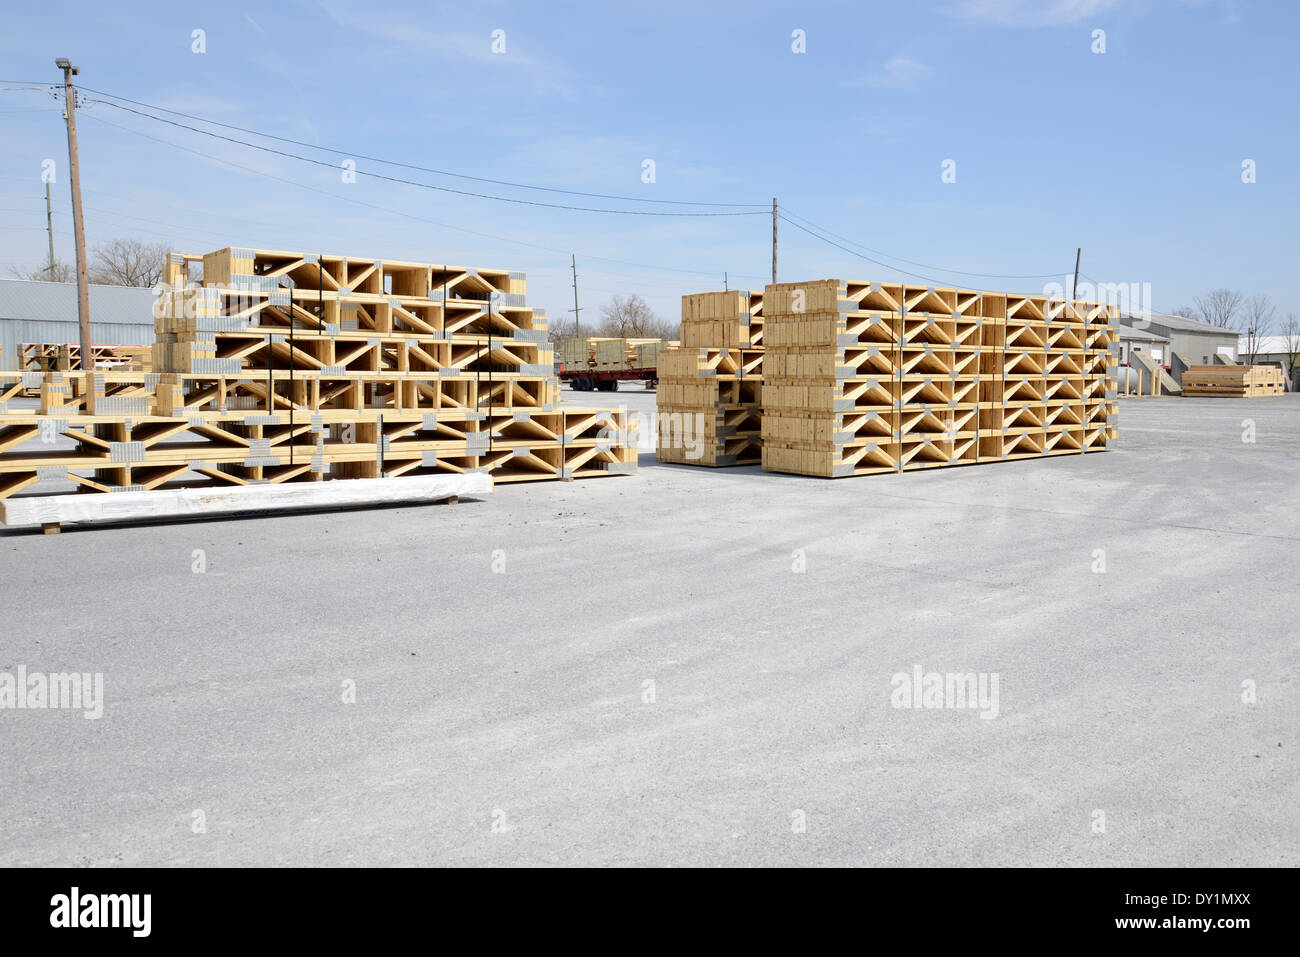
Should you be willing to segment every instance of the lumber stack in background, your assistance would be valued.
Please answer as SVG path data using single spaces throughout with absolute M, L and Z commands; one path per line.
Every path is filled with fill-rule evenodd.
M 29 372 L 69 371 L 83 371 L 80 345 L 76 343 L 23 343 L 19 346 L 21 370 Z M 95 369 L 114 369 L 121 371 L 152 372 L 150 345 L 92 345 L 93 365 Z
M 1281 367 L 1266 365 L 1240 366 L 1210 365 L 1193 365 L 1185 371 L 1182 378 L 1183 395 L 1187 397 L 1265 397 L 1282 395 L 1286 391 Z
M 594 344 L 593 351 L 594 363 L 592 367 L 598 370 L 621 371 L 636 369 L 655 369 L 658 352 L 666 345 L 663 340 L 656 338 L 643 338 L 607 338 L 591 340 Z
M 751 343 L 762 340 L 762 294 L 741 290 L 683 295 L 680 346 L 664 348 L 658 353 L 657 438 L 657 459 L 665 462 L 713 467 L 758 464 L 761 460 L 763 347 Z
M 589 340 L 585 338 L 569 338 L 561 341 L 559 345 L 559 352 L 558 359 L 563 369 L 569 371 L 590 369 L 593 361 L 591 345 Z
M 629 348 L 629 364 L 631 368 L 642 369 L 657 369 L 658 357 L 663 350 L 675 347 L 681 343 L 677 340 L 667 341 L 659 339 L 646 339 L 642 340 L 628 340 L 632 343 Z
M 656 367 L 658 354 L 662 349 L 678 345 L 677 341 L 667 342 L 657 338 L 637 338 L 594 337 L 590 338 L 572 338 L 561 341 L 558 359 L 566 371 L 580 370 L 623 371 L 638 369 L 652 369 Z
M 956 289 L 832 279 L 767 286 L 764 299 L 763 467 L 770 470 L 829 478 L 1100 450 L 1115 433 L 1111 311 L 1104 305 Z
M 31 378 L 19 394 L 31 398 L 40 394 L 39 375 L 52 371 L 71 372 L 84 371 L 80 345 L 76 343 L 20 343 L 19 348 L 19 365 L 23 373 L 36 373 L 39 377 Z M 152 372 L 152 347 L 145 345 L 91 345 L 94 370 L 146 373 Z

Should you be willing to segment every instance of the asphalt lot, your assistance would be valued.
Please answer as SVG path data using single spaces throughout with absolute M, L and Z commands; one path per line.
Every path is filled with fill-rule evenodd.
M 1294 866 L 1300 862 L 1299 605 L 1300 395 L 1251 400 L 1121 400 L 1119 443 L 1107 453 L 831 481 L 736 470 L 660 466 L 644 451 L 638 476 L 499 487 L 491 497 L 462 504 L 72 531 L 54 537 L 0 531 L 0 671 L 103 672 L 105 703 L 98 721 L 74 711 L 0 709 L 0 865 L 432 864 Z M 997 712 L 894 707 L 894 677 L 924 671 L 997 675 Z M 565 402 L 653 409 L 653 394 L 634 389 L 615 394 L 565 393 Z

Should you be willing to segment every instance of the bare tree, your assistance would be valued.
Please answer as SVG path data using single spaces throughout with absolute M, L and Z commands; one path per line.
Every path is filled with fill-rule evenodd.
M 1204 298 L 1196 296 L 1195 305 L 1199 320 L 1221 328 L 1236 330 L 1238 326 L 1238 315 L 1244 301 L 1241 292 L 1224 288 L 1218 288 L 1210 291 Z
M 165 258 L 170 248 L 163 243 L 145 243 L 137 239 L 121 238 L 97 246 L 91 257 L 89 281 L 100 284 L 144 287 L 149 288 L 161 281 Z
M 1168 315 L 1183 317 L 1190 319 L 1198 319 L 1198 316 L 1193 306 L 1184 305 L 1174 308 Z
M 1293 386 L 1295 379 L 1295 371 L 1300 362 L 1300 318 L 1293 312 L 1288 314 L 1281 324 L 1283 352 L 1283 361 L 1286 368 L 1288 388 Z
M 548 339 L 553 346 L 557 346 L 565 339 L 573 338 L 576 334 L 576 324 L 572 317 L 565 316 L 548 320 Z
M 17 278 L 32 281 L 65 282 L 65 283 L 76 282 L 75 270 L 71 264 L 55 259 L 52 270 L 48 264 L 37 269 L 29 270 L 11 266 L 11 274 Z
M 1259 341 L 1270 332 L 1274 319 L 1275 308 L 1270 298 L 1264 294 L 1255 294 L 1246 299 L 1243 307 L 1245 352 L 1250 358 L 1250 364 L 1254 364 L 1255 357 L 1259 350 Z
M 598 332 L 600 336 L 631 338 L 657 338 L 669 340 L 678 338 L 679 326 L 657 316 L 643 298 L 637 292 L 625 297 L 616 296 L 600 308 L 602 319 Z

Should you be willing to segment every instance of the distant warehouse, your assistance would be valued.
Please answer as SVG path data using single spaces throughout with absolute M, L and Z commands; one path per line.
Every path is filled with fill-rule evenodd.
M 20 371 L 20 343 L 70 344 L 79 342 L 76 284 L 6 279 L 0 279 L 0 380 Z M 150 289 L 124 286 L 90 285 L 91 345 L 149 345 L 154 341 L 153 294 Z
M 1129 363 L 1132 350 L 1144 351 L 1160 365 L 1172 365 L 1173 353 L 1182 356 L 1188 365 L 1214 363 L 1216 354 L 1231 360 L 1237 359 L 1238 332 L 1181 316 L 1157 313 L 1143 315 L 1122 313 L 1119 319 L 1119 338 L 1121 345 L 1121 363 Z

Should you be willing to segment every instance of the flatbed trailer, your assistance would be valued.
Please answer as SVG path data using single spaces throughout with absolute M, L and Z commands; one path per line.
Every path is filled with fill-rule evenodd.
M 657 368 L 628 369 L 624 370 L 566 369 L 560 365 L 556 374 L 563 382 L 569 382 L 575 391 L 618 391 L 620 381 L 633 380 L 645 380 L 648 388 L 657 388 Z

